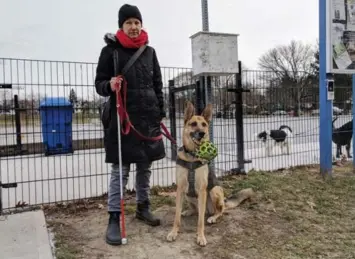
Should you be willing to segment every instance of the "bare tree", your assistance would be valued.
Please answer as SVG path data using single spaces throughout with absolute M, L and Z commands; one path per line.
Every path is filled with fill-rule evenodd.
M 274 72 L 277 75 L 282 76 L 286 75 L 292 78 L 297 78 L 300 72 L 313 72 L 312 65 L 314 61 L 314 50 L 311 44 L 305 44 L 300 41 L 291 41 L 290 45 L 281 45 L 274 48 L 270 50 L 260 57 L 259 61 L 259 65 L 262 69 Z
M 219 111 L 222 110 L 227 111 L 235 102 L 235 93 L 226 91 L 230 88 L 236 87 L 236 75 L 232 75 L 222 76 L 215 76 L 211 77 L 211 84 L 213 91 L 213 102 L 215 109 Z M 249 88 L 251 92 L 247 93 L 243 93 L 244 98 L 243 98 L 245 106 L 249 107 L 262 106 L 265 101 L 265 97 L 259 90 L 255 88 L 255 82 L 250 79 L 250 77 L 246 77 L 242 76 L 242 83 L 243 87 Z M 184 104 L 186 100 L 195 101 L 195 89 L 190 89 L 179 92 L 175 95 L 176 100 L 175 101 L 177 108 L 178 112 L 183 112 Z M 175 87 L 182 87 L 188 85 L 195 84 L 197 78 L 192 77 L 192 71 L 184 71 L 173 78 Z M 244 69 L 242 73 L 246 73 L 251 72 Z M 250 73 L 253 75 L 254 73 Z
M 176 92 L 175 95 L 175 103 L 177 112 L 182 113 L 184 109 L 184 105 L 187 100 L 193 101 L 195 94 L 195 93 L 194 89 L 188 89 L 190 90 Z M 192 75 L 192 71 L 191 70 L 188 70 L 181 72 L 173 78 L 172 79 L 174 82 L 174 87 L 181 87 L 194 84 L 195 82 Z
M 273 48 L 260 57 L 258 64 L 261 69 L 266 70 L 262 75 L 262 79 L 268 81 L 267 97 L 274 99 L 268 101 L 273 102 L 277 101 L 282 106 L 290 106 L 296 108 L 297 113 L 298 115 L 301 108 L 301 103 L 311 97 L 314 92 L 312 88 L 317 87 L 314 83 L 313 76 L 314 69 L 312 65 L 314 62 L 314 55 L 315 51 L 311 44 L 305 44 L 300 41 L 292 41 L 287 45 L 280 45 Z

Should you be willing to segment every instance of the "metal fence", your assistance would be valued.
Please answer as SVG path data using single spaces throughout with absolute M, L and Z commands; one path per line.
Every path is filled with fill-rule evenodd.
M 4 184 L 13 182 L 18 184 L 17 188 L 2 189 L 2 197 L 4 208 L 11 208 L 25 204 L 33 205 L 99 196 L 107 192 L 110 170 L 110 165 L 104 163 L 105 156 L 102 143 L 103 131 L 99 116 L 101 104 L 104 100 L 95 91 L 94 82 L 96 63 L 50 61 L 0 58 L 0 130 L 0 181 Z M 277 77 L 276 72 L 254 71 L 242 71 L 242 86 L 250 91 L 243 93 L 244 147 L 245 158 L 252 160 L 246 166 L 247 171 L 253 169 L 269 170 L 305 164 L 319 163 L 318 124 L 318 82 L 310 75 L 295 76 L 293 80 Z M 227 90 L 236 86 L 236 76 L 211 78 L 213 93 L 214 116 L 213 125 L 214 140 L 220 151 L 215 163 L 216 172 L 220 175 L 238 167 L 235 114 L 237 105 L 234 93 Z M 72 121 L 73 153 L 59 155 L 45 156 L 45 149 L 43 143 L 43 119 L 40 115 L 39 106 L 44 97 L 65 97 L 74 105 L 74 111 Z M 183 108 L 186 100 L 196 100 L 196 91 L 186 86 L 195 84 L 189 68 L 162 67 L 167 117 L 164 121 L 170 131 L 174 131 L 179 145 L 181 145 L 181 134 L 183 123 Z M 256 134 L 264 130 L 276 129 L 281 125 L 287 125 L 292 128 L 293 134 L 290 154 L 280 154 L 280 148 L 275 147 L 273 155 L 268 157 L 261 142 L 257 139 Z M 171 143 L 165 139 L 167 157 L 153 164 L 151 181 L 152 185 L 168 186 L 175 182 L 175 168 Z M 345 84 L 334 103 L 342 108 L 341 114 L 350 114 L 351 106 L 351 87 Z M 132 171 L 127 188 L 134 188 L 135 166 L 131 165 Z M 351 119 L 342 115 L 337 125 Z M 185 90 L 171 93 L 173 88 Z M 169 86 L 169 80 L 174 80 L 174 84 Z M 175 119 L 170 119 L 173 110 Z

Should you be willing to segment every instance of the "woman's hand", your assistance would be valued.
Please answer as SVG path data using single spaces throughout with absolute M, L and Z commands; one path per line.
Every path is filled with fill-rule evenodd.
M 116 77 L 112 77 L 110 81 L 110 85 L 111 89 L 113 92 L 117 91 L 119 92 L 121 88 L 121 84 L 123 80 L 122 78 Z

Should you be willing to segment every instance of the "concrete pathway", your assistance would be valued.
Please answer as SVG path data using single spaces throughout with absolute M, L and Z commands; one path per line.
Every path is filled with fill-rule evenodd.
M 47 228 L 43 211 L 39 210 L 37 211 L 26 212 L 5 216 L 7 217 L 0 217 L 0 259 L 53 259 Z

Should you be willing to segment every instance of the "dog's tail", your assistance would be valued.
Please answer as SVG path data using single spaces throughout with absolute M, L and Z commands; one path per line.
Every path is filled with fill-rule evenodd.
M 292 130 L 289 126 L 285 125 L 281 125 L 279 128 L 279 130 L 283 130 L 287 135 L 288 137 L 292 137 L 293 136 L 292 131 Z
M 291 133 L 292 131 L 292 130 L 289 126 L 285 125 L 281 125 L 279 128 L 279 130 L 288 129 Z
M 225 209 L 232 209 L 237 207 L 245 201 L 248 200 L 252 201 L 254 200 L 256 195 L 252 188 L 248 188 L 240 191 L 236 194 L 229 197 L 225 200 Z
M 332 127 L 334 130 L 335 126 L 334 128 L 334 123 L 338 118 L 338 116 L 336 116 L 335 119 L 332 120 Z

